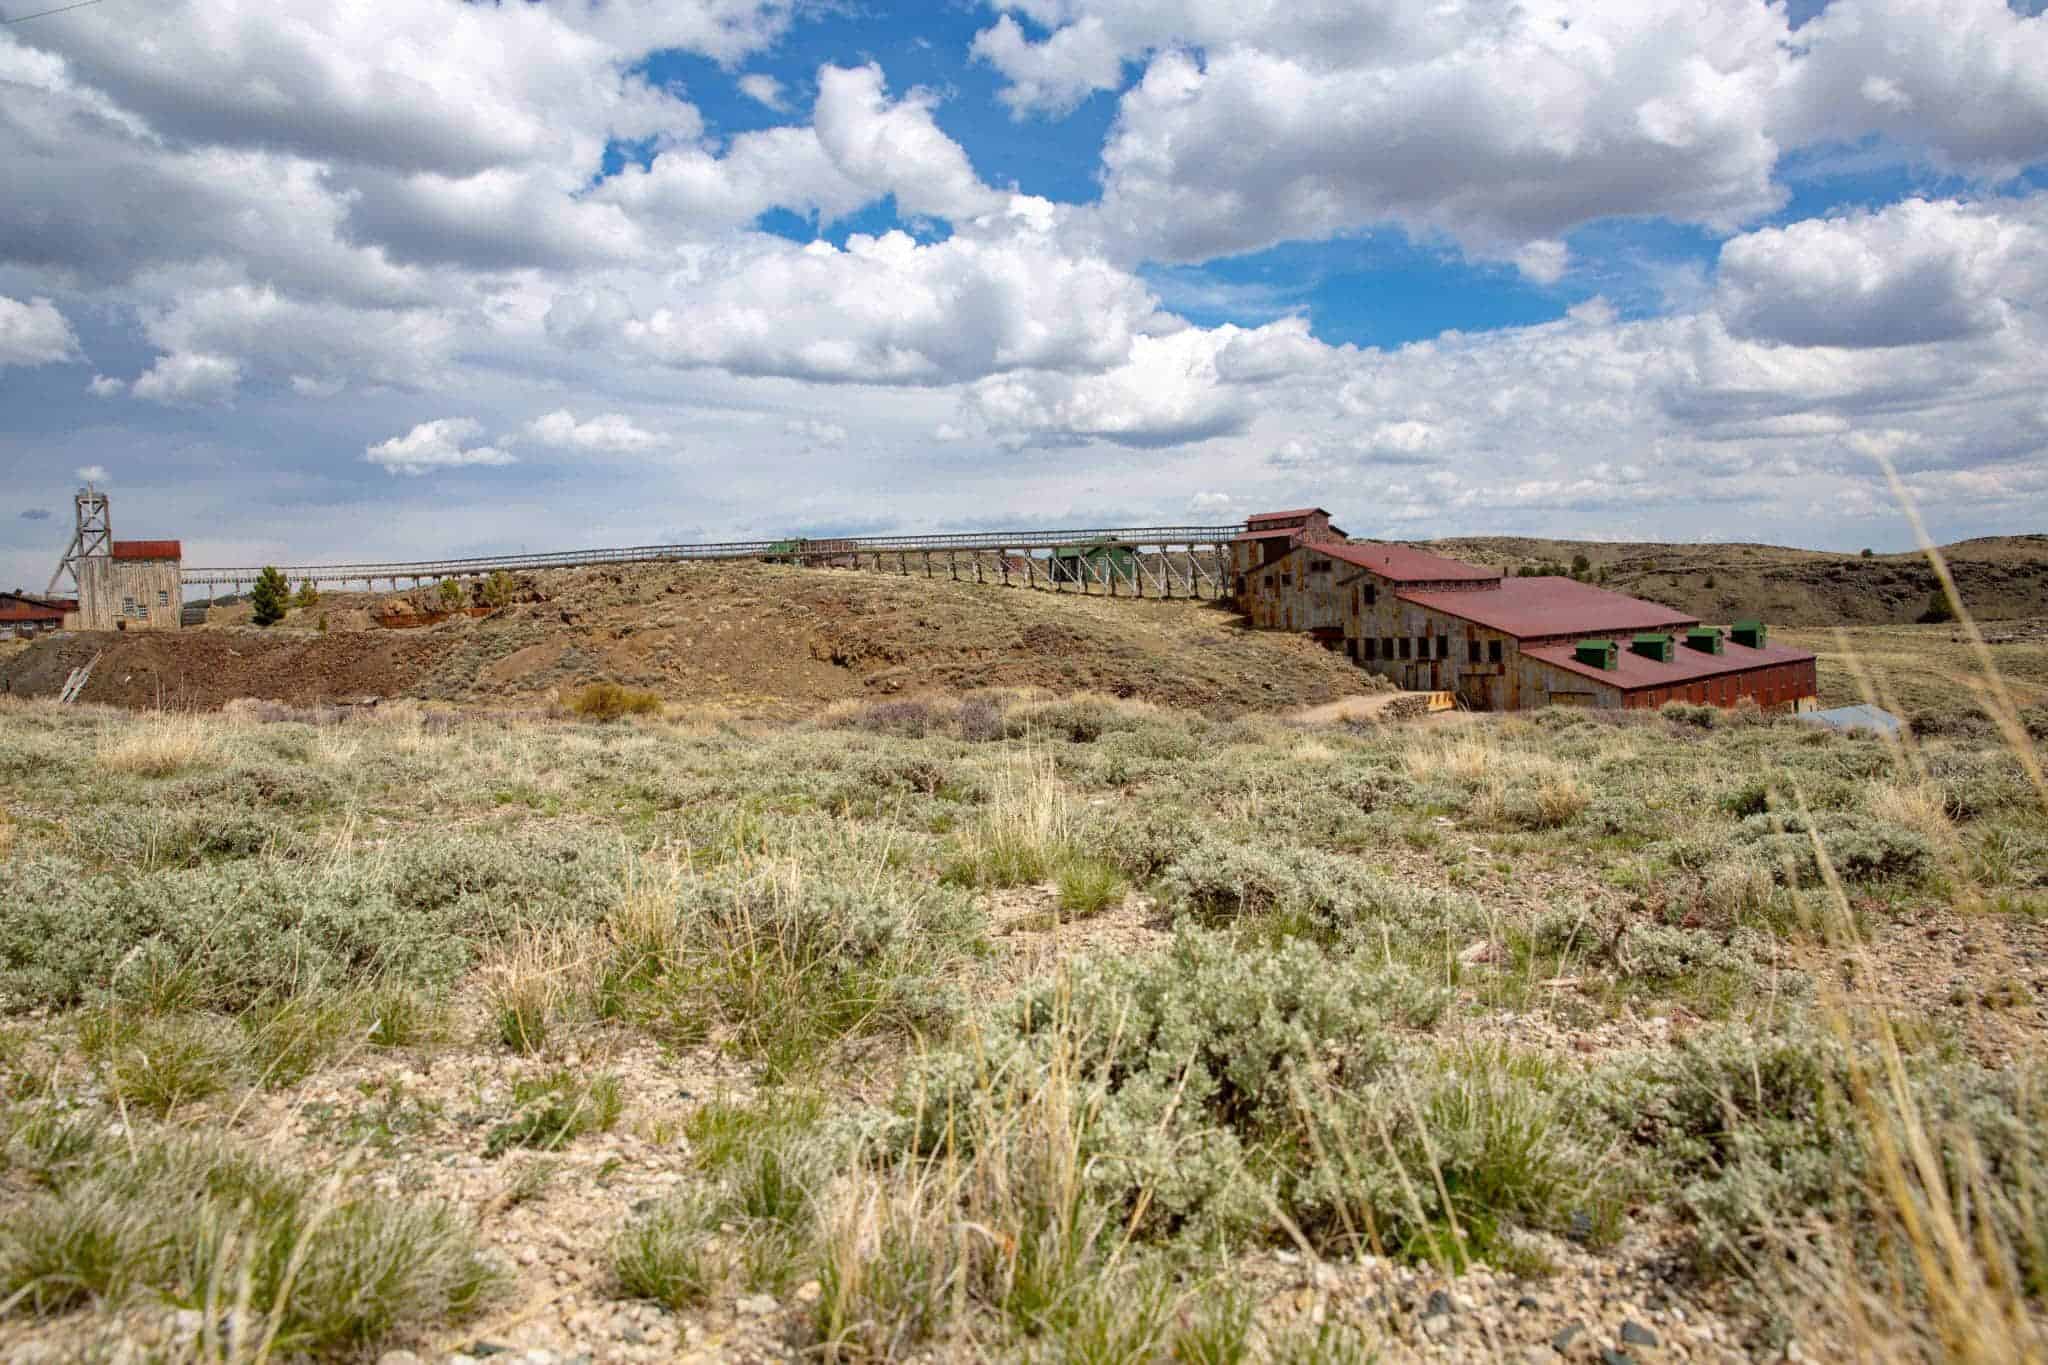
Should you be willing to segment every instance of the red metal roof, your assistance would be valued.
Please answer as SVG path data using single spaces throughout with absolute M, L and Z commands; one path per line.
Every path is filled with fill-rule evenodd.
M 61 620 L 66 612 L 75 609 L 75 604 L 69 607 L 10 594 L 0 594 L 0 621 L 36 621 Z
M 1401 591 L 1399 599 L 1523 639 L 1562 636 L 1601 636 L 1697 625 L 1698 618 L 1659 604 L 1616 593 L 1561 576 L 1503 577 L 1497 589 L 1476 591 Z
M 1617 667 L 1609 671 L 1577 661 L 1571 644 L 1540 646 L 1523 650 L 1523 655 L 1628 691 L 1686 684 L 1710 678 L 1783 664 L 1815 661 L 1815 654 L 1788 646 L 1767 644 L 1762 650 L 1725 642 L 1725 653 L 1717 656 L 1678 645 L 1672 663 L 1664 663 L 1630 651 L 1626 640 L 1620 640 Z
M 180 540 L 142 540 L 120 541 L 111 542 L 110 553 L 112 558 L 119 560 L 158 559 L 182 559 L 182 549 Z
M 1319 543 L 1306 547 L 1341 561 L 1370 571 L 1379 577 L 1395 582 L 1478 582 L 1501 579 L 1500 570 L 1470 564 L 1401 545 Z
M 1302 518 L 1319 514 L 1326 517 L 1330 515 L 1326 509 L 1315 507 L 1253 514 L 1246 517 L 1247 525 L 1263 522 L 1291 518 Z

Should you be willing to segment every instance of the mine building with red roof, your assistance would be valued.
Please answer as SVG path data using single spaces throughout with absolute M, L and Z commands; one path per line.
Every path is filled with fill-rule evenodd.
M 12 592 L 0 592 L 0 638 L 27 637 L 63 629 L 67 613 L 76 613 L 77 602 L 32 595 L 18 589 Z
M 1410 690 L 1453 692 L 1471 710 L 1516 710 L 1555 704 L 1630 709 L 1680 701 L 1730 705 L 1746 697 L 1770 709 L 1811 709 L 1817 694 L 1815 657 L 1806 651 L 1768 644 L 1761 622 L 1741 622 L 1726 632 L 1678 610 L 1566 577 L 1516 577 L 1405 545 L 1345 542 L 1320 508 L 1248 518 L 1243 537 L 1264 548 L 1257 557 L 1238 560 L 1237 605 L 1255 627 L 1307 633 L 1344 652 L 1361 667 Z M 1289 520 L 1319 514 L 1327 535 L 1286 540 L 1281 535 L 1312 524 Z
M 1303 543 L 1345 542 L 1345 533 L 1331 524 L 1329 511 L 1321 508 L 1300 508 L 1283 511 L 1255 514 L 1246 519 L 1244 530 L 1229 542 L 1230 567 L 1232 590 L 1241 600 L 1248 589 L 1250 576 L 1260 568 L 1277 560 Z
M 81 626 L 85 630 L 179 630 L 182 610 L 181 542 L 176 540 L 110 540 L 106 554 L 82 557 L 77 565 Z

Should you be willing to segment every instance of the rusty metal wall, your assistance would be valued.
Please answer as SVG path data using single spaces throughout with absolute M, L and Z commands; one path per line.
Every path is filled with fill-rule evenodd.
M 1465 706 L 1478 710 L 1511 710 L 1520 705 L 1520 677 L 1514 667 L 1519 655 L 1514 637 L 1396 598 L 1394 586 L 1368 573 L 1344 582 L 1341 589 L 1346 654 L 1361 667 L 1408 690 L 1455 690 Z M 1493 646 L 1500 646 L 1500 660 L 1493 659 Z

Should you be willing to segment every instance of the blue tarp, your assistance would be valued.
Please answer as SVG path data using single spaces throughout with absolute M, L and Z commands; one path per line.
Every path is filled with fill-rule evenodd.
M 1823 710 L 1799 713 L 1797 719 L 1839 730 L 1867 729 L 1896 736 L 1900 730 L 1899 718 L 1884 710 L 1867 703 Z

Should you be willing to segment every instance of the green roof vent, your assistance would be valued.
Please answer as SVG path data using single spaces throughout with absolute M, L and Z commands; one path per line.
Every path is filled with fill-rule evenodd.
M 1687 631 L 1685 642 L 1686 646 L 1697 651 L 1717 655 L 1724 654 L 1724 635 L 1719 627 L 1700 626 Z
M 1673 636 L 1663 633 L 1644 633 L 1635 635 L 1630 645 L 1633 653 L 1664 663 L 1672 662 L 1675 650 Z
M 1611 672 L 1618 665 L 1618 646 L 1613 640 L 1583 640 L 1575 645 L 1575 658 L 1577 662 Z
M 1751 619 L 1736 622 L 1733 626 L 1731 633 L 1734 642 L 1745 647 L 1759 649 L 1765 647 L 1767 638 L 1766 628 L 1762 620 Z

